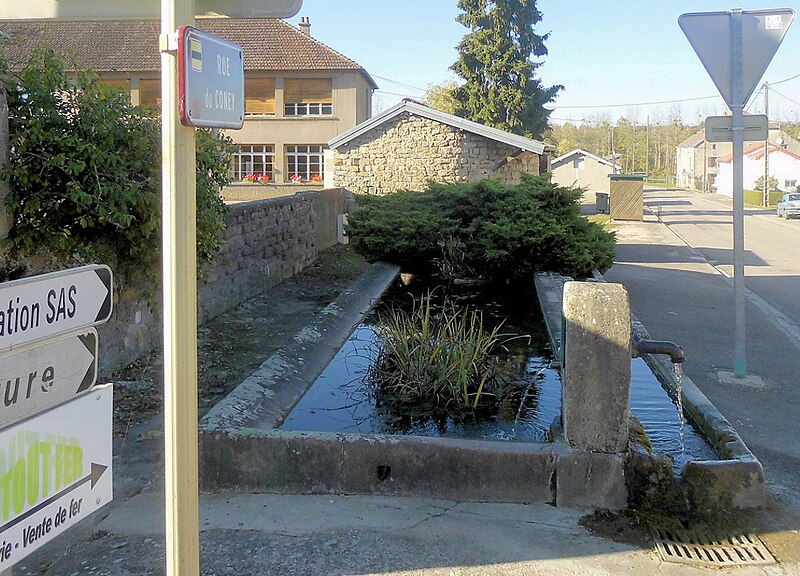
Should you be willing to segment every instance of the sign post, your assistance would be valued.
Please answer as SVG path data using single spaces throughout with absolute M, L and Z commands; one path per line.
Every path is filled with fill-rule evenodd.
M 731 125 L 733 148 L 733 233 L 735 326 L 733 375 L 738 378 L 747 377 L 745 306 L 743 157 L 743 147 L 745 127 L 743 109 L 772 59 L 795 16 L 791 9 L 744 11 L 739 9 L 726 12 L 691 13 L 681 15 L 677 21 L 732 113 Z

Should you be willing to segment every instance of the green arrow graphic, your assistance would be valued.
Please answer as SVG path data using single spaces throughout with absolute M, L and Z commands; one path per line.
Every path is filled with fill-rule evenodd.
M 90 488 L 93 488 L 108 467 L 97 463 L 92 463 L 90 473 L 83 478 L 78 480 L 69 486 L 38 504 L 34 507 L 0 527 L 0 534 L 33 515 L 47 506 L 73 491 L 87 482 L 91 482 Z

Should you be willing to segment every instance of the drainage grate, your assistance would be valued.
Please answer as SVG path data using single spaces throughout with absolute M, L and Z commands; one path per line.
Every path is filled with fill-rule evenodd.
M 768 565 L 777 563 L 760 539 L 754 535 L 717 536 L 685 530 L 679 532 L 650 526 L 650 531 L 662 560 L 670 562 L 715 567 L 747 565 Z

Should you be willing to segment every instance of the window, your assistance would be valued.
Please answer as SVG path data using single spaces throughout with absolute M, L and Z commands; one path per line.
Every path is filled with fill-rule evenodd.
M 234 181 L 257 182 L 269 181 L 273 179 L 274 161 L 274 145 L 240 145 L 237 152 L 233 156 L 233 164 L 231 178 Z M 264 178 L 266 174 L 266 181 Z
M 146 108 L 160 108 L 161 104 L 161 91 L 160 80 L 156 79 L 140 79 L 139 94 L 139 105 Z
M 323 179 L 324 162 L 323 155 L 323 146 L 319 145 L 291 145 L 286 147 L 286 157 L 288 180 L 295 182 L 310 182 L 321 183 Z
M 245 115 L 275 115 L 275 78 L 245 78 Z
M 718 166 L 718 158 L 713 156 L 706 159 L 708 160 L 707 164 L 709 168 L 714 168 Z
M 784 189 L 788 189 L 796 187 L 797 183 L 796 179 L 793 179 L 789 180 L 785 180 L 784 183 Z
M 585 159 L 582 157 L 578 157 L 573 160 L 573 168 L 577 170 L 581 170 L 584 169 L 585 165 Z
M 332 79 L 306 79 L 286 78 L 284 82 L 284 116 L 329 115 L 333 114 Z

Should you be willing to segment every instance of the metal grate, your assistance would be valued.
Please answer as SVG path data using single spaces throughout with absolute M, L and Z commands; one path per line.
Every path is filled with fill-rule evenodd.
M 776 563 L 771 554 L 757 536 L 748 534 L 720 536 L 685 530 L 679 532 L 650 526 L 650 531 L 662 560 L 668 562 L 715 567 L 751 565 L 768 565 Z

